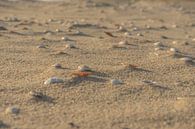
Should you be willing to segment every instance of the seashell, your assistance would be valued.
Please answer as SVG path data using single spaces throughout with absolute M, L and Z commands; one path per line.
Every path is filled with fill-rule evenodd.
M 56 64 L 52 65 L 53 67 L 58 68 L 62 68 L 61 64 Z
M 173 23 L 172 28 L 178 28 L 178 27 L 175 23 L 174 25 Z
M 124 40 L 126 41 L 121 41 L 117 44 L 122 45 L 128 45 L 128 41 Z
M 84 34 L 80 31 L 78 30 L 73 34 L 77 35 L 81 35 Z
M 184 58 L 180 58 L 180 60 L 187 64 L 189 63 L 193 63 L 193 62 L 192 58 L 188 57 L 182 57 Z
M 170 48 L 170 51 L 173 52 L 177 52 L 179 51 L 175 48 Z
M 143 34 L 139 33 L 137 33 L 137 36 L 143 36 Z
M 123 26 L 119 26 L 118 31 L 127 31 Z
M 191 40 L 195 42 L 195 38 L 194 38 Z
M 123 34 L 127 37 L 131 35 L 131 33 L 130 32 L 126 32 Z
M 116 79 L 111 79 L 110 81 L 112 86 L 113 85 L 119 85 L 124 83 L 120 80 Z
M 154 49 L 156 50 L 155 51 L 163 50 L 163 47 L 158 47 Z
M 147 29 L 151 29 L 151 26 L 147 25 L 146 26 Z
M 139 28 L 135 27 L 131 30 L 134 31 L 138 31 L 138 29 Z
M 172 44 L 178 44 L 178 41 L 172 41 Z
M 82 66 L 78 66 L 78 70 L 82 72 L 87 71 L 92 71 L 89 67 L 85 65 L 80 65 Z
M 8 107 L 5 112 L 7 113 L 5 114 L 17 114 L 21 111 L 20 110 L 19 108 L 15 106 L 10 106 L 12 107 Z
M 52 77 L 48 79 L 43 83 L 46 85 L 50 84 L 63 83 L 64 81 L 64 80 L 57 77 Z
M 73 43 L 67 43 L 66 46 L 66 48 L 76 48 Z
M 44 96 L 42 92 L 32 91 L 30 91 L 29 94 L 29 96 L 33 98 L 34 99 L 42 99 Z
M 160 42 L 156 42 L 155 44 L 154 42 L 154 46 L 162 46 L 164 45 Z
M 54 30 L 57 32 L 62 32 L 62 30 L 58 29 Z
M 66 37 L 62 37 L 61 40 L 66 41 L 70 40 Z

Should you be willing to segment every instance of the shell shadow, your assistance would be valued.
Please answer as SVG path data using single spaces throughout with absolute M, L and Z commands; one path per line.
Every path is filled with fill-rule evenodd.
M 94 82 L 103 83 L 107 81 L 107 79 L 102 78 L 94 76 L 90 76 L 86 77 L 73 77 L 66 83 L 65 84 L 64 88 L 71 87 L 73 87 L 79 84 L 79 83 L 86 82 Z

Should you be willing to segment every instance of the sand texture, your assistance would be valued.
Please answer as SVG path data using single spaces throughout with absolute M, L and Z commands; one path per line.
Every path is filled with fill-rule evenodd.
M 61 2 L 35 2 L 31 1 L 9 2 L 2 0 L 0 2 L 0 128 L 11 129 L 195 129 L 195 1 L 160 1 L 156 0 L 150 1 L 141 0 L 137 1 L 121 0 L 69 0 Z

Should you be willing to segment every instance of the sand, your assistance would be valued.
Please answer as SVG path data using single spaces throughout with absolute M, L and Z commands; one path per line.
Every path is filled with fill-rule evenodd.
M 123 0 L 119 2 L 112 0 L 105 1 L 98 0 L 89 2 L 74 0 L 75 1 L 55 2 L 13 2 L 1 1 L 0 4 L 0 108 L 0 128 L 21 129 L 185 129 L 195 129 L 195 14 L 195 1 L 145 1 L 145 0 L 130 2 Z M 83 77 L 75 77 L 71 75 L 81 65 L 85 65 L 92 69 L 91 75 Z M 45 85 L 44 82 L 51 77 L 57 77 L 63 79 L 64 83 L 51 84 Z M 5 111 L 13 106 L 19 109 L 17 114 Z M 118 79 L 123 84 L 111 85 L 110 79 Z M 52 66 L 57 63 L 61 64 L 62 68 L 56 68 Z M 190 58 L 190 62 L 186 62 L 180 59 L 186 57 Z M 74 48 L 68 47 L 67 49 L 67 44 L 72 44 Z M 61 37 L 67 37 L 66 41 L 62 40 Z M 153 44 L 160 41 L 162 45 Z M 122 41 L 128 44 L 118 44 Z

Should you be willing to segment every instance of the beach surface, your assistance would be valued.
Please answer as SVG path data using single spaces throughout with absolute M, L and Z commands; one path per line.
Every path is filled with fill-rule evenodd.
M 68 0 L 59 2 L 21 1 L 14 2 L 12 1 L 0 0 L 0 128 L 11 129 L 195 129 L 195 1 L 167 1 L 160 0 L 148 1 L 142 0 L 136 1 L 120 0 Z M 85 65 L 85 69 L 81 66 Z

